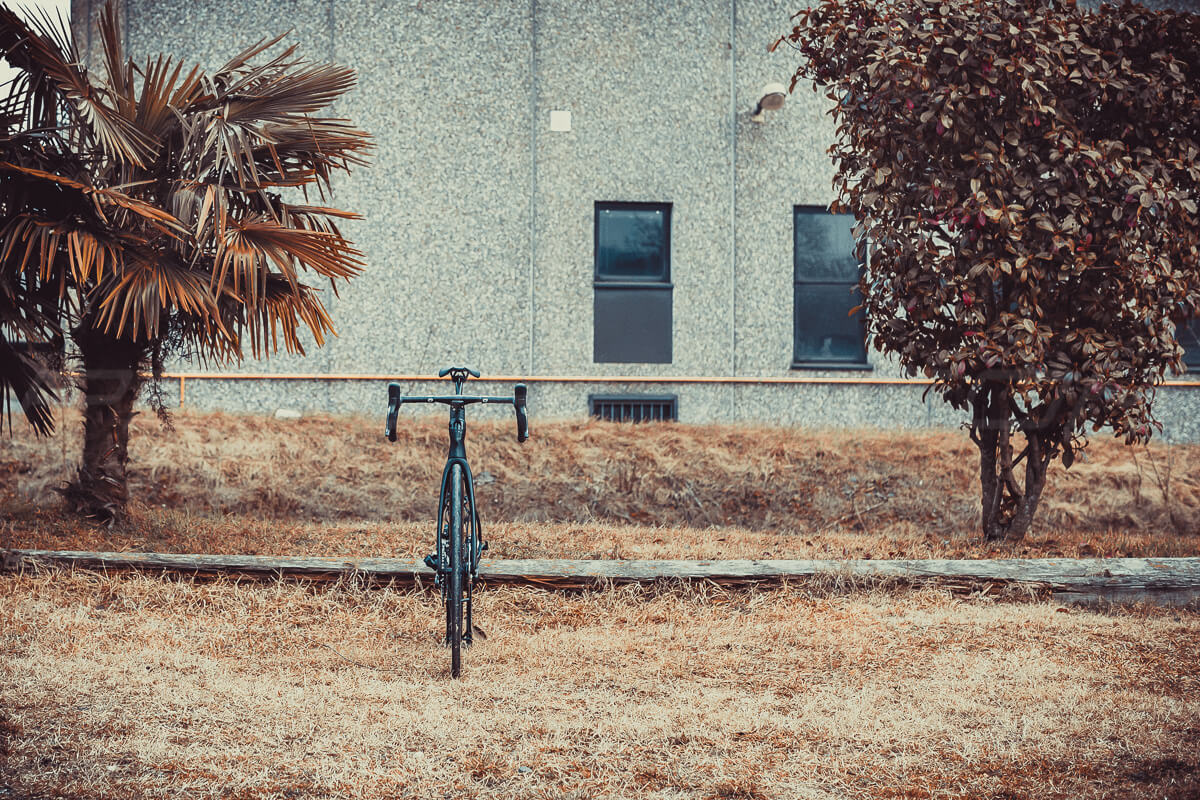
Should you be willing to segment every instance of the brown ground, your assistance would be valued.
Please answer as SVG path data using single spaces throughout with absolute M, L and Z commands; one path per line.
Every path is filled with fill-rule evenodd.
M 39 798 L 684 798 L 757 800 L 807 798 L 1130 798 L 1196 800 L 1200 789 L 1200 612 L 1130 608 L 1103 614 L 1034 602 L 1000 603 L 939 592 L 823 591 L 821 585 L 727 592 L 704 586 L 562 594 L 498 586 L 477 596 L 477 619 L 490 635 L 466 653 L 464 678 L 450 681 L 435 595 L 337 585 L 197 583 L 51 571 L 0 578 L 0 800 Z M 569 423 L 542 426 L 524 450 L 511 443 L 511 424 L 472 423 L 470 447 L 493 556 L 518 557 L 893 557 L 1023 555 L 1196 555 L 1200 550 L 1200 446 L 1131 450 L 1102 440 L 1068 474 L 1058 469 L 1034 535 L 1017 547 L 984 547 L 975 534 L 973 451 L 962 433 L 898 434 Z M 133 443 L 134 518 L 111 530 L 64 518 L 51 489 L 66 480 L 77 445 L 72 435 L 38 443 L 23 433 L 0 443 L 0 547 L 416 556 L 427 551 L 444 446 L 444 421 L 413 420 L 394 447 L 382 442 L 377 420 L 320 417 L 292 423 L 232 415 L 187 413 L 167 432 L 151 419 L 139 422 Z
M 0 792 L 4 798 L 639 798 L 946 798 L 1180 800 L 1200 798 L 1200 613 L 1145 609 L 1103 614 L 1032 603 L 965 602 L 936 591 L 827 595 L 791 589 L 726 593 L 710 588 L 651 592 L 624 590 L 568 595 L 501 587 L 481 594 L 477 614 L 490 636 L 466 653 L 463 679 L 447 678 L 448 656 L 438 645 L 439 609 L 434 595 L 339 586 L 316 591 L 297 584 L 242 585 L 51 573 L 0 577 Z
M 535 438 L 522 447 L 513 442 L 512 421 L 471 418 L 468 443 L 492 557 L 705 558 L 980 557 L 1014 555 L 1200 555 L 1200 445 L 1128 448 L 1110 439 L 1096 439 L 1071 470 L 1053 467 L 1047 496 L 1030 538 L 1014 548 L 978 542 L 976 451 L 962 432 L 886 433 L 675 425 L 632 426 L 593 422 L 561 422 L 534 427 Z M 319 416 L 291 422 L 245 415 L 186 412 L 175 416 L 175 430 L 164 430 L 152 416 L 138 417 L 131 448 L 134 520 L 120 529 L 93 528 L 62 517 L 54 489 L 66 481 L 78 456 L 78 419 L 68 415 L 54 439 L 37 441 L 18 425 L 13 438 L 0 438 L 0 547 L 378 556 L 426 553 L 445 447 L 445 421 L 438 417 L 408 419 L 395 445 L 385 442 L 377 418 Z

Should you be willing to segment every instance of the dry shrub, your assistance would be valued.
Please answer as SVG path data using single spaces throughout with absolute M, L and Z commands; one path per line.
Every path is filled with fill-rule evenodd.
M 840 524 L 863 531 L 894 523 L 913 523 L 935 533 L 952 533 L 977 525 L 978 485 L 975 449 L 961 432 L 824 431 L 725 425 L 619 425 L 589 420 L 538 425 L 536 438 L 523 447 L 513 441 L 512 422 L 479 415 L 469 423 L 469 445 L 486 519 L 507 522 L 616 523 L 815 532 Z M 132 495 L 148 505 L 181 509 L 195 515 L 237 515 L 288 520 L 400 522 L 431 518 L 446 448 L 444 422 L 440 417 L 416 417 L 401 426 L 395 446 L 384 441 L 376 418 L 319 416 L 286 422 L 262 416 L 189 412 L 176 414 L 174 430 L 164 430 L 154 418 L 137 417 L 131 448 Z M 1039 524 L 1095 532 L 1157 528 L 1182 533 L 1200 532 L 1200 445 L 1175 445 L 1133 449 L 1098 437 L 1071 470 L 1054 469 Z M 38 441 L 23 429 L 0 443 L 0 493 L 8 494 L 13 513 L 54 506 L 56 488 L 67 480 L 77 449 L 75 415 L 67 413 L 56 438 Z
M 594 421 L 542 424 L 524 448 L 512 441 L 511 422 L 472 418 L 468 438 L 492 558 L 937 558 L 1014 556 L 1164 556 L 1200 554 L 1200 446 L 1157 446 L 1134 451 L 1114 442 L 1097 439 L 1070 471 L 1055 470 L 1038 525 L 1020 546 L 987 545 L 979 540 L 973 447 L 962 433 L 940 431 L 914 432 L 784 430 L 734 426 L 616 425 Z M 54 490 L 70 473 L 77 427 L 69 414 L 57 439 L 37 440 L 21 429 L 0 443 L 0 546 L 54 549 L 422 557 L 428 550 L 437 486 L 445 453 L 445 431 L 441 417 L 413 418 L 393 446 L 385 442 L 374 419 L 319 416 L 290 422 L 250 415 L 189 412 L 176 415 L 174 430 L 164 430 L 154 418 L 138 416 L 132 448 L 133 518 L 123 526 L 96 529 L 62 514 Z

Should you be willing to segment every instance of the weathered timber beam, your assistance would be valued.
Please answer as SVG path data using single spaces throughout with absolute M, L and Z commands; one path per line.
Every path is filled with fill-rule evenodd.
M 991 586 L 1014 586 L 1044 592 L 1068 602 L 1153 602 L 1176 605 L 1200 602 L 1200 558 L 1157 558 L 1075 559 L 1050 558 L 1044 559 L 950 560 L 483 560 L 478 575 L 488 584 L 523 584 L 565 589 L 611 584 L 704 581 L 727 586 L 837 579 L 866 583 L 893 581 L 914 584 L 936 584 L 969 591 Z M 334 558 L 239 555 L 0 550 L 0 569 L 11 572 L 53 566 L 102 571 L 140 570 L 210 577 L 219 575 L 264 579 L 289 577 L 322 580 L 352 578 L 403 585 L 432 583 L 433 573 L 417 559 L 379 558 Z

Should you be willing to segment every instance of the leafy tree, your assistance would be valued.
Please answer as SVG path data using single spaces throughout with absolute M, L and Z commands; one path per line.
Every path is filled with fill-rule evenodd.
M 105 76 L 97 79 L 83 64 L 67 32 L 47 19 L 31 24 L 0 6 L 0 51 L 20 73 L 3 108 L 4 130 L 0 163 L 0 276 L 37 290 L 54 287 L 48 313 L 69 336 L 80 363 L 79 386 L 84 396 L 84 447 L 80 469 L 65 495 L 74 510 L 106 520 L 120 514 L 125 507 L 128 427 L 147 367 L 157 374 L 168 355 L 193 356 L 218 362 L 240 359 L 246 349 L 256 357 L 284 348 L 302 354 L 301 328 L 306 328 L 319 346 L 332 328 L 318 291 L 300 280 L 306 270 L 335 285 L 360 271 L 361 255 L 341 234 L 335 221 L 357 215 L 301 201 L 296 190 L 316 186 L 324 197 L 334 172 L 363 164 L 369 137 L 343 120 L 315 115 L 354 85 L 353 70 L 298 61 L 292 47 L 257 64 L 251 62 L 281 40 L 259 41 L 209 76 L 198 68 L 185 72 L 162 55 L 139 65 L 124 56 L 115 7 L 107 4 L 100 24 Z M 30 307 L 18 294 L 16 308 Z
M 837 207 L 852 211 L 866 240 L 874 242 L 861 282 L 869 331 L 877 348 L 895 356 L 910 376 L 923 373 L 946 402 L 970 413 L 969 431 L 980 452 L 982 527 L 987 539 L 1021 539 L 1029 528 L 1055 457 L 1070 467 L 1087 431 L 1109 428 L 1128 443 L 1145 442 L 1160 425 L 1151 412 L 1156 385 L 1184 368 L 1175 331 L 1200 309 L 1198 189 L 1200 178 L 1200 17 L 1175 11 L 1152 12 L 1133 4 L 1082 11 L 1070 0 L 823 0 L 796 16 L 794 30 L 783 38 L 805 56 L 791 83 L 809 79 L 834 101 Z

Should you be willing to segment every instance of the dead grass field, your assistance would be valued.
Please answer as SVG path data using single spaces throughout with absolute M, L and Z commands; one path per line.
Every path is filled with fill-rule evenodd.
M 729 592 L 702 586 L 558 594 L 499 586 L 478 596 L 478 618 L 489 637 L 467 653 L 463 680 L 449 681 L 436 595 L 348 585 L 197 583 L 52 571 L 0 577 L 0 800 L 36 798 L 683 798 L 756 800 L 806 798 L 1200 798 L 1200 612 L 1147 609 L 1095 613 L 1031 602 L 1000 604 L 933 591 L 823 593 L 820 586 Z M 964 434 L 797 431 L 720 426 L 617 426 L 591 422 L 540 425 L 526 448 L 512 442 L 511 424 L 472 420 L 469 441 L 492 557 L 597 558 L 876 558 L 1200 554 L 1200 447 L 1128 448 L 1098 440 L 1070 472 L 1055 470 L 1041 518 L 1028 540 L 1016 546 L 983 546 L 976 535 L 974 454 Z M 413 419 L 394 446 L 383 442 L 377 419 L 316 417 L 293 422 L 238 415 L 184 413 L 169 432 L 147 417 L 137 421 L 132 448 L 133 515 L 122 527 L 100 529 L 62 516 L 53 488 L 66 481 L 77 453 L 77 421 L 69 416 L 59 438 L 0 438 L 0 547 L 315 555 L 424 555 L 446 438 L 443 419 Z
M 1104 614 L 1035 603 L 993 604 L 936 592 L 819 594 L 792 589 L 728 592 L 709 589 L 623 590 L 565 595 L 520 588 L 489 589 L 477 601 L 488 639 L 467 652 L 461 681 L 447 678 L 448 655 L 438 645 L 439 612 L 435 595 L 339 586 L 317 590 L 297 584 L 238 585 L 63 573 L 0 577 L 0 797 L 13 798 L 743 798 L 1081 798 L 1200 798 L 1200 613 L 1146 609 Z
M 1028 540 L 1014 547 L 978 542 L 976 452 L 963 432 L 822 431 L 731 426 L 649 425 L 567 422 L 538 425 L 524 448 L 514 443 L 511 421 L 472 417 L 467 438 L 493 558 L 916 558 L 1032 556 L 1163 556 L 1200 554 L 1200 445 L 1133 448 L 1098 437 L 1070 471 L 1055 466 L 1040 516 Z M 131 448 L 134 519 L 119 529 L 98 529 L 61 516 L 54 488 L 66 482 L 78 454 L 78 419 L 68 413 L 56 438 L 38 441 L 18 426 L 14 438 L 0 438 L 0 546 L 58 549 L 369 556 L 427 553 L 445 447 L 445 421 L 439 417 L 408 419 L 395 446 L 384 441 L 377 418 L 318 416 L 289 422 L 249 415 L 187 412 L 176 415 L 174 430 L 166 430 L 150 415 L 137 418 Z

